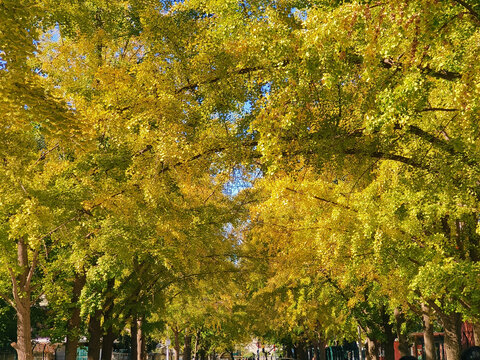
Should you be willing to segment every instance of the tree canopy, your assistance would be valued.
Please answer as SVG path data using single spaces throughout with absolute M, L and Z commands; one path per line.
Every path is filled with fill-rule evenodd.
M 80 334 L 89 335 L 89 360 L 107 359 L 115 338 L 127 332 L 140 359 L 145 352 L 145 337 L 174 336 L 177 355 L 182 344 L 188 354 L 196 337 L 195 351 L 233 352 L 235 344 L 253 336 L 299 349 L 310 343 L 319 348 L 332 340 L 368 340 L 371 357 L 377 356 L 376 346 L 382 342 L 387 360 L 392 360 L 395 336 L 406 346 L 405 334 L 431 319 L 444 329 L 448 359 L 458 359 L 461 349 L 460 322 L 470 321 L 480 335 L 480 240 L 479 223 L 480 7 L 474 0 L 350 1 L 318 0 L 227 1 L 205 0 L 165 1 L 135 0 L 91 1 L 5 0 L 0 2 L 0 109 L 3 115 L 0 148 L 0 293 L 8 306 L 0 314 L 16 313 L 17 337 L 14 346 L 21 360 L 31 360 L 31 308 L 42 302 L 48 321 L 41 330 L 53 337 L 67 337 L 67 360 L 73 360 Z

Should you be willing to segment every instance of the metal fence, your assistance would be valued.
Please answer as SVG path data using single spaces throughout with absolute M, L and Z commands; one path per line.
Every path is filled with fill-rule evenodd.
M 112 360 L 130 360 L 130 353 L 122 352 L 113 352 L 112 355 Z

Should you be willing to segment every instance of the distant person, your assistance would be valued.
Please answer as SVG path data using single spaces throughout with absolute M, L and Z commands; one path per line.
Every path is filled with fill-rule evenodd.
M 402 356 L 399 360 L 418 360 L 415 356 L 409 355 L 404 355 L 406 356 Z
M 461 356 L 461 360 L 480 360 L 480 346 L 472 346 L 462 352 Z

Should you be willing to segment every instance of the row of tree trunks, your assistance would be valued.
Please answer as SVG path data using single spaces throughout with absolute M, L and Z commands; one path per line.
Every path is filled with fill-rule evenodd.
M 322 337 L 318 336 L 316 340 L 315 340 L 313 344 L 314 346 L 314 360 L 326 360 L 326 356 L 325 349 L 327 344 L 325 340 Z
M 143 328 L 144 322 L 143 317 L 137 317 L 135 314 L 132 318 L 131 327 L 131 360 L 147 360 L 146 344 L 145 335 Z
M 199 342 L 200 334 L 200 330 L 197 330 L 197 332 L 195 336 L 194 353 L 194 360 L 198 360 Z

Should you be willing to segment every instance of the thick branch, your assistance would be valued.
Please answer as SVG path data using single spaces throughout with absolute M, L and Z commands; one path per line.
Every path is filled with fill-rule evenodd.
M 4 293 L 0 292 L 0 298 L 4 299 L 4 301 L 5 301 L 10 305 L 15 308 L 15 304 L 13 300 L 8 296 Z
M 167 172 L 171 170 L 187 163 L 198 159 L 204 156 L 223 151 L 226 148 L 222 147 L 218 147 L 218 148 L 209 149 L 202 153 L 195 155 L 188 159 L 184 161 L 180 161 L 176 163 L 171 166 L 168 165 L 163 167 L 162 168 L 159 172 L 161 174 Z
M 226 75 L 228 76 L 237 75 L 247 74 L 263 70 L 270 68 L 277 68 L 284 67 L 290 63 L 290 62 L 287 58 L 279 63 L 274 65 L 266 66 L 260 66 L 246 67 L 238 70 L 232 71 Z M 199 86 L 204 85 L 213 84 L 227 77 L 218 76 L 211 79 L 202 82 L 198 82 L 194 84 L 190 84 L 182 87 L 176 90 L 176 94 L 186 91 L 196 90 Z
M 469 158 L 467 154 L 461 151 L 457 151 L 453 145 L 449 142 L 436 137 L 433 135 L 425 131 L 419 127 L 414 125 L 410 125 L 407 129 L 408 132 L 415 135 L 453 156 L 460 156 L 463 162 L 470 166 L 477 166 L 478 162 L 473 159 Z
M 426 301 L 430 307 L 434 309 L 438 316 L 442 319 L 444 318 L 444 311 L 434 302 L 436 301 L 430 300 L 426 300 Z
M 472 306 L 464 300 L 463 299 L 459 299 L 460 304 L 466 309 L 469 310 L 473 309 L 472 308 Z
M 445 79 L 443 80 L 453 81 L 461 78 L 461 73 L 445 70 L 433 70 L 428 66 L 419 67 L 419 69 L 427 75 L 436 78 Z M 393 67 L 397 68 L 402 67 L 402 63 L 397 62 L 390 58 L 382 59 L 381 64 L 383 67 L 389 69 Z
M 474 10 L 472 6 L 465 1 L 463 0 L 454 0 L 454 1 L 462 6 L 466 9 L 467 9 L 470 14 L 476 18 L 478 24 L 479 22 L 480 24 L 480 14 Z
M 196 90 L 199 86 L 213 84 L 218 82 L 227 77 L 237 75 L 247 74 L 272 68 L 279 68 L 284 67 L 290 63 L 290 60 L 286 59 L 277 64 L 269 66 L 256 66 L 248 67 L 229 72 L 225 77 L 217 76 L 207 80 L 201 81 L 178 88 L 175 92 L 177 94 L 182 92 Z M 427 66 L 421 67 L 420 68 L 424 73 L 432 77 L 452 81 L 461 78 L 461 73 L 445 70 L 434 70 Z M 403 65 L 388 58 L 382 59 L 381 64 L 384 68 L 400 67 Z M 362 58 L 355 62 L 359 64 L 363 62 Z
M 36 250 L 34 253 L 33 257 L 29 270 L 26 281 L 26 286 L 29 287 L 31 283 L 31 281 L 33 277 L 34 272 L 36 268 L 39 252 L 39 250 Z
M 8 267 L 8 272 L 9 272 L 13 288 L 14 303 L 14 307 L 16 310 L 16 303 L 17 305 L 20 301 L 18 285 L 17 279 L 13 270 L 11 267 Z
M 148 145 L 143 149 L 139 151 L 135 154 L 133 155 L 134 157 L 142 155 L 147 152 L 152 150 L 152 145 L 148 144 L 150 145 Z
M 320 197 L 319 196 L 311 195 L 314 199 L 322 201 L 330 204 L 344 208 L 356 212 L 358 211 L 350 207 L 342 204 L 337 203 L 337 202 Z M 303 193 L 294 189 L 287 187 L 286 190 L 293 192 L 297 194 L 305 195 L 307 195 Z
M 419 111 L 420 112 L 433 112 L 437 111 L 446 112 L 455 112 L 460 111 L 460 109 L 450 108 L 441 108 L 436 107 L 432 108 L 425 108 Z
M 368 152 L 358 149 L 352 149 L 354 148 L 345 150 L 345 154 L 350 155 L 357 155 L 362 154 L 369 157 L 386 160 L 390 160 L 400 162 L 408 165 L 413 167 L 429 171 L 433 171 L 429 166 L 420 163 L 411 158 L 406 157 L 401 155 L 385 153 L 380 151 Z

